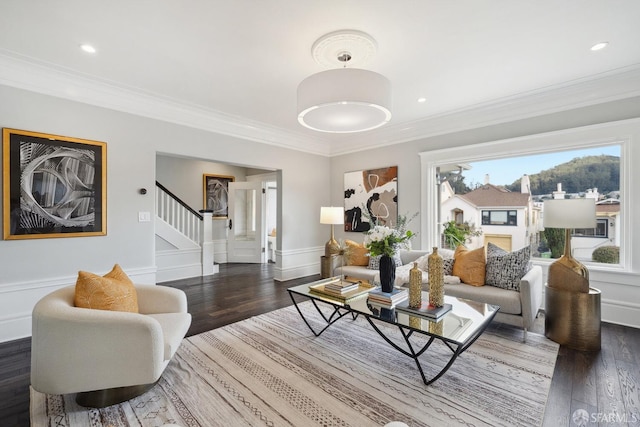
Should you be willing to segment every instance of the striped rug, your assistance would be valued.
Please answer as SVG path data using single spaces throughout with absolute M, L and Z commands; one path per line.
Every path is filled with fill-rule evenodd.
M 376 426 L 399 420 L 411 426 L 536 426 L 541 424 L 557 353 L 558 346 L 541 335 L 529 333 L 527 342 L 523 344 L 521 332 L 493 325 L 459 358 L 445 375 L 430 386 L 424 385 L 413 361 L 394 350 L 375 333 L 365 319 L 352 320 L 346 316 L 317 338 L 312 335 L 293 306 L 282 309 L 186 339 L 156 386 L 144 395 L 125 403 L 98 410 L 79 407 L 71 396 L 44 395 L 31 390 L 31 426 L 161 426 L 168 423 L 183 426 Z M 426 376 L 433 376 L 449 357 L 450 350 L 437 342 L 421 357 Z M 308 313 L 313 307 L 305 302 L 302 309 Z M 397 332 L 392 327 L 383 325 L 391 333 Z

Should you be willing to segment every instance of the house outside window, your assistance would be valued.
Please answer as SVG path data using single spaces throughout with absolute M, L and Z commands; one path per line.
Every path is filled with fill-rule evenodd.
M 577 237 L 595 237 L 608 238 L 608 219 L 604 218 L 602 219 L 597 219 L 596 228 L 585 229 L 579 228 L 581 229 L 574 229 L 572 235 L 572 236 Z
M 496 225 L 517 226 L 517 210 L 482 210 L 482 225 Z

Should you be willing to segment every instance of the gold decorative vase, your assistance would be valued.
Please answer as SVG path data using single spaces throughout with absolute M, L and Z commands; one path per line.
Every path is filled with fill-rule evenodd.
M 410 271 L 409 286 L 409 307 L 414 308 L 418 308 L 421 306 L 422 298 L 422 272 L 417 266 L 417 262 L 414 262 L 413 267 Z
M 433 247 L 433 253 L 429 255 L 428 260 L 429 299 L 429 305 L 436 307 L 442 307 L 444 304 L 444 277 L 443 258 L 438 254 L 437 247 Z

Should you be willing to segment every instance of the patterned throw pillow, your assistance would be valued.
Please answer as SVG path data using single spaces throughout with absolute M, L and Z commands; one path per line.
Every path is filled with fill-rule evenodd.
M 456 261 L 452 258 L 444 258 L 443 261 L 443 265 L 444 275 L 447 276 L 452 276 L 453 274 L 454 261 Z
M 111 271 L 103 276 L 100 276 L 89 272 L 79 271 L 75 289 L 74 303 L 75 307 L 94 309 L 117 311 L 133 312 L 138 313 L 138 309 L 137 294 L 134 285 L 124 271 L 116 264 Z
M 526 274 L 530 267 L 530 247 L 527 246 L 517 251 L 511 252 L 506 251 L 494 244 L 488 242 L 487 249 L 486 284 L 504 289 L 520 291 L 520 279 Z
M 379 265 L 380 259 L 382 255 L 377 255 L 379 256 L 370 256 L 369 259 L 368 269 L 379 270 Z M 393 258 L 395 262 L 396 267 L 398 267 L 402 266 L 402 261 L 399 255 L 400 254 L 394 254 Z
M 467 249 L 465 246 L 461 245 L 456 248 L 454 259 L 455 259 L 453 267 L 453 275 L 459 277 L 463 283 L 474 286 L 483 286 L 485 283 L 485 259 L 484 248 L 482 247 L 472 250 Z

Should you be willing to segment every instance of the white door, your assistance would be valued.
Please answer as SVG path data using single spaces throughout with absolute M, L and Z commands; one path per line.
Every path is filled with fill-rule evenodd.
M 229 221 L 228 248 L 228 262 L 241 263 L 262 263 L 265 244 L 265 239 L 262 227 L 262 182 L 229 182 L 229 204 L 228 209 Z

